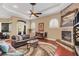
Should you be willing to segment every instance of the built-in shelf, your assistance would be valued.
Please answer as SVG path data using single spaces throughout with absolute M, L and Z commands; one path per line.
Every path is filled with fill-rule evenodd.
M 79 46 L 75 46 L 76 54 L 79 55 Z
M 79 25 L 79 22 L 75 24 L 74 27 Z
M 79 51 L 79 11 L 76 16 L 74 21 L 72 22 L 74 23 L 73 26 L 74 24 L 73 31 L 73 37 L 75 42 L 76 48 L 76 50 L 78 53 L 77 54 L 79 55 L 78 49 Z

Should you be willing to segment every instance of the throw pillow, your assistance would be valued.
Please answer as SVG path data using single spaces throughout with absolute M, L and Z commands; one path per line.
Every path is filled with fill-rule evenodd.
M 7 53 L 9 49 L 9 45 L 5 43 L 1 43 L 3 44 L 0 44 L 0 47 L 4 53 Z

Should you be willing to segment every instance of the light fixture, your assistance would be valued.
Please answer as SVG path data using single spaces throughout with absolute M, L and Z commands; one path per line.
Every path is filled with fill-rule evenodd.
M 49 26 L 51 28 L 58 28 L 59 26 L 58 19 L 52 19 L 51 21 L 50 19 Z

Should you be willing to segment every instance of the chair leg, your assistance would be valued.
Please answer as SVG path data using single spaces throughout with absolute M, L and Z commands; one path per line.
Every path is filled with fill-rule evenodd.
M 27 49 L 30 49 L 30 44 L 27 44 Z

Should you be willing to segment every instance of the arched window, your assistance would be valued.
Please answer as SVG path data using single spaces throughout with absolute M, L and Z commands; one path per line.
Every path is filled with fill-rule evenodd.
M 18 27 L 18 33 L 21 32 L 21 36 L 23 34 L 24 30 L 25 23 L 23 22 L 19 22 L 17 23 Z
M 50 19 L 49 26 L 51 28 L 58 28 L 59 27 L 58 20 L 56 19 L 52 19 L 51 21 Z

